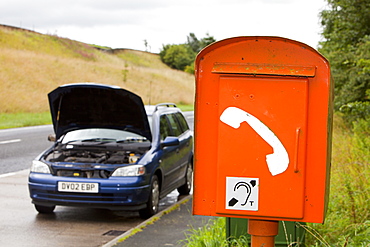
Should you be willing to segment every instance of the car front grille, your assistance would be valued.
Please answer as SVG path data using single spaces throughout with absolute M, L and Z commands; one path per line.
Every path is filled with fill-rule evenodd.
M 77 193 L 61 192 L 49 191 L 33 190 L 32 193 L 37 196 L 33 199 L 40 199 L 45 200 L 58 201 L 66 203 L 70 202 L 71 203 L 87 203 L 92 202 L 90 203 L 109 202 L 129 202 L 129 196 L 125 195 L 119 195 L 111 193 Z
M 110 171 L 104 170 L 69 170 L 61 169 L 56 171 L 56 176 L 69 177 L 91 178 L 101 178 L 106 179 L 110 177 L 111 173 Z

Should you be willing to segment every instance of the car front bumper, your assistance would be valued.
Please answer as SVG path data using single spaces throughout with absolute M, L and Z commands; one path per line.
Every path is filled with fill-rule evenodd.
M 91 179 L 85 178 L 63 177 L 54 176 L 50 174 L 34 173 L 31 172 L 29 176 L 29 184 L 28 182 L 30 196 L 34 204 L 49 206 L 55 205 L 74 206 L 126 210 L 138 210 L 146 207 L 150 192 L 150 186 L 146 184 L 143 177 L 111 177 L 107 179 Z M 58 182 L 87 183 L 97 183 L 99 187 L 98 193 L 70 192 L 62 192 L 58 191 Z

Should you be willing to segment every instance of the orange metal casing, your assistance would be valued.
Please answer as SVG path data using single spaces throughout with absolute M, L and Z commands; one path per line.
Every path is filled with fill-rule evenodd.
M 333 86 L 330 79 L 330 68 L 327 60 L 312 48 L 300 42 L 278 37 L 236 37 L 217 42 L 207 47 L 199 53 L 196 59 L 195 137 L 194 187 L 193 214 L 202 215 L 272 220 L 285 220 L 320 223 L 324 221 L 328 195 L 331 147 L 331 138 Z M 232 127 L 220 119 L 227 108 L 238 108 L 226 120 L 239 121 L 240 125 Z M 277 154 L 274 161 L 287 164 L 276 164 L 278 171 L 274 171 L 272 162 L 267 161 L 272 153 Z

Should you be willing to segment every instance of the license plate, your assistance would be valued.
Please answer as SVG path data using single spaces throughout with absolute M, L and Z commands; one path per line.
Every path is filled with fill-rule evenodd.
M 64 182 L 60 181 L 62 182 L 58 182 L 58 191 L 61 192 L 73 192 L 92 193 L 98 193 L 99 191 L 99 184 L 97 183 L 90 183 L 72 182 Z

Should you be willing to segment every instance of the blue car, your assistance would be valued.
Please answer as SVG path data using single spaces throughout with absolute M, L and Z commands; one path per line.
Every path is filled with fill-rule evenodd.
M 48 94 L 50 108 L 55 135 L 50 138 L 54 143 L 51 147 L 38 156 L 32 163 L 29 176 L 29 191 L 32 202 L 39 213 L 52 213 L 57 205 L 139 211 L 141 217 L 148 218 L 158 212 L 159 200 L 175 189 L 182 195 L 189 194 L 192 186 L 193 164 L 193 135 L 180 109 L 170 102 L 153 106 L 144 106 L 142 100 L 138 95 L 118 87 L 88 83 L 80 83 L 61 86 Z

